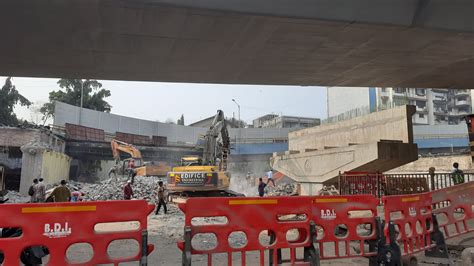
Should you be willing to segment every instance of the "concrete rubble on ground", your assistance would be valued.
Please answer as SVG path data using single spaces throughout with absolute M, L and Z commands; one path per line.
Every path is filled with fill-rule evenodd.
M 6 198 L 8 198 L 8 201 L 5 203 L 25 203 L 30 201 L 30 197 L 28 196 L 23 196 L 23 195 L 16 191 L 8 191 L 8 192 L 5 197 Z
M 266 192 L 267 190 L 266 195 L 271 196 L 288 196 L 297 195 L 297 191 L 296 184 L 294 183 L 281 183 L 283 184 L 277 183 L 276 187 L 268 186 L 267 185 Z
M 116 177 L 112 177 L 97 184 L 83 183 L 74 181 L 70 181 L 69 186 L 74 190 L 78 190 L 86 194 L 82 198 L 86 201 L 111 200 L 123 200 L 123 188 L 129 178 L 118 176 Z M 154 201 L 154 192 L 160 180 L 164 181 L 163 178 L 153 177 L 140 177 L 136 176 L 132 187 L 135 199 L 142 199 L 150 201 Z

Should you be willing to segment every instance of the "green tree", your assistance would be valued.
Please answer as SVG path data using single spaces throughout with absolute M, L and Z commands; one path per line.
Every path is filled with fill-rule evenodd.
M 87 80 L 75 79 L 61 79 L 57 82 L 61 90 L 49 92 L 49 102 L 43 105 L 40 110 L 43 115 L 46 119 L 54 115 L 54 103 L 58 101 L 77 106 L 81 106 L 81 87 L 83 87 L 83 107 L 89 109 L 105 112 L 110 112 L 112 106 L 104 99 L 112 95 L 110 91 L 102 87 L 102 84 L 96 80 L 92 80 L 86 79 Z
M 19 103 L 22 106 L 27 106 L 29 107 L 32 103 L 18 92 L 13 84 L 12 85 L 11 77 L 8 77 L 5 82 L 5 83 L 0 91 L 0 123 L 5 125 L 14 126 L 18 124 L 18 119 L 14 111 L 14 106 Z
M 184 114 L 182 114 L 180 118 L 180 119 L 177 120 L 177 124 L 180 125 L 184 125 Z

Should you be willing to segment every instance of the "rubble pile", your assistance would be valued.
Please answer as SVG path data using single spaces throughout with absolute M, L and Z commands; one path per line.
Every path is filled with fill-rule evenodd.
M 86 194 L 82 197 L 85 201 L 114 200 L 123 200 L 123 188 L 128 179 L 125 177 L 112 177 L 97 184 L 83 183 L 75 181 L 70 181 L 69 186 L 72 191 L 77 190 Z M 154 200 L 154 190 L 156 189 L 158 182 L 163 178 L 153 177 L 140 177 L 136 176 L 132 187 L 135 199 L 143 199 L 151 201 Z
M 323 187 L 318 193 L 318 195 L 339 195 L 339 192 L 334 185 L 330 185 L 332 186 L 323 186 Z
M 297 189 L 295 183 L 278 183 L 276 187 L 272 187 L 268 186 L 266 188 L 267 192 L 265 193 L 269 196 L 286 196 L 297 195 Z
M 25 203 L 30 201 L 30 197 L 28 196 L 24 196 L 19 193 L 20 192 L 14 191 L 8 191 L 8 192 L 5 197 L 5 198 L 9 198 L 8 199 L 7 203 Z

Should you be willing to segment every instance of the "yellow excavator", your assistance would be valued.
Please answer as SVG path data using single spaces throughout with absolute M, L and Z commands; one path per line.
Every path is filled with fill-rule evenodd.
M 114 159 L 115 159 L 117 164 L 116 169 L 125 173 L 125 169 L 127 169 L 129 161 L 134 160 L 134 165 L 133 169 L 135 170 L 137 176 L 160 176 L 164 177 L 171 168 L 167 165 L 160 163 L 158 165 L 145 163 L 143 160 L 141 153 L 134 145 L 113 139 L 111 142 L 111 146 Z M 120 151 L 127 153 L 132 157 L 124 160 L 121 166 L 119 164 L 121 160 L 120 157 Z
M 218 110 L 209 129 L 204 137 L 204 147 L 202 156 L 188 156 L 182 157 L 179 166 L 174 167 L 167 175 L 167 181 L 168 195 L 173 196 L 189 197 L 198 196 L 244 196 L 229 189 L 230 181 L 230 173 L 227 172 L 227 160 L 230 149 L 230 140 L 223 111 Z

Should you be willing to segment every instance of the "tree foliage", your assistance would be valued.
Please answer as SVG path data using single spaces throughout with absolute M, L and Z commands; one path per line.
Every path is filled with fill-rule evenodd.
M 77 106 L 81 106 L 81 86 L 83 86 L 83 108 L 91 109 L 96 111 L 109 112 L 111 111 L 111 105 L 104 99 L 112 95 L 110 91 L 102 87 L 102 84 L 96 80 L 92 80 L 86 79 L 87 80 L 75 79 L 61 79 L 57 82 L 61 90 L 49 92 L 49 102 L 44 104 L 40 110 L 45 117 L 50 117 L 54 115 L 54 103 L 58 101 Z
M 177 120 L 177 124 L 179 125 L 183 125 L 184 127 L 184 114 L 182 114 L 180 118 L 180 119 Z
M 22 106 L 30 106 L 32 103 L 28 99 L 23 96 L 17 91 L 15 86 L 12 84 L 11 77 L 8 77 L 5 82 L 5 83 L 0 91 L 0 123 L 5 125 L 14 126 L 18 124 L 18 119 L 14 111 L 14 106 L 18 104 Z

